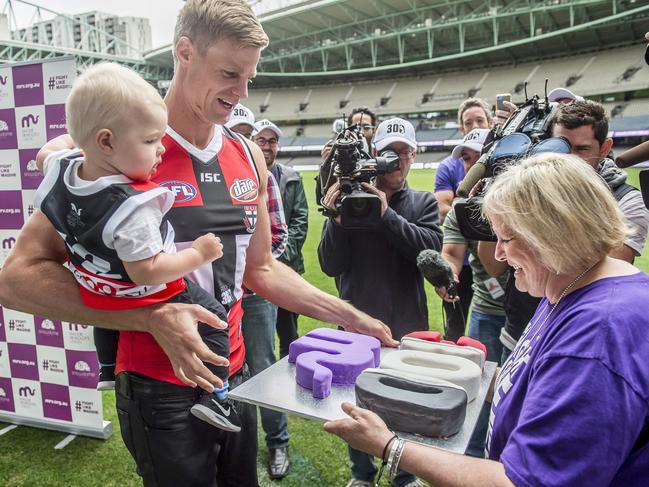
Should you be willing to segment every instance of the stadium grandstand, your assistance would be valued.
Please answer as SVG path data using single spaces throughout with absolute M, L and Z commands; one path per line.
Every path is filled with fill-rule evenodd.
M 315 0 L 305 1 L 253 2 L 271 42 L 263 53 L 258 69 L 259 73 L 244 103 L 259 116 L 271 119 L 286 129 L 280 154 L 292 164 L 313 164 L 322 144 L 332 136 L 332 122 L 357 106 L 368 106 L 382 118 L 395 115 L 409 118 L 415 125 L 422 153 L 418 160 L 431 163 L 445 158 L 461 137 L 457 128 L 457 106 L 467 97 L 478 96 L 493 104 L 497 93 L 512 93 L 515 104 L 525 100 L 525 93 L 544 95 L 546 78 L 550 89 L 563 86 L 582 96 L 604 103 L 611 117 L 611 131 L 618 147 L 634 145 L 649 135 L 649 68 L 643 63 L 644 37 L 649 20 L 649 3 L 637 0 L 497 0 L 394 0 L 390 2 L 366 0 Z M 172 62 L 169 48 L 157 51 L 157 63 Z
M 323 143 L 333 136 L 332 123 L 356 106 L 367 106 L 383 118 L 396 115 L 410 119 L 416 128 L 422 154 L 418 160 L 432 163 L 445 157 L 460 140 L 456 117 L 457 106 L 467 97 L 478 96 L 493 104 L 497 93 L 512 93 L 515 104 L 524 101 L 525 95 L 544 94 L 546 78 L 550 89 L 563 85 L 577 94 L 603 103 L 611 116 L 611 129 L 617 147 L 635 145 L 649 134 L 649 68 L 643 63 L 643 37 L 649 22 L 649 2 L 636 0 L 381 0 L 250 0 L 271 40 L 264 51 L 248 99 L 243 101 L 260 118 L 269 118 L 285 129 L 280 156 L 292 164 L 314 163 Z M 147 51 L 121 50 L 122 55 L 113 54 L 121 41 L 115 38 L 112 51 L 95 52 L 29 43 L 19 39 L 0 40 L 0 62 L 13 62 L 35 58 L 74 54 L 80 68 L 106 58 L 131 66 L 163 90 L 174 69 L 170 45 Z M 6 0 L 4 11 L 11 14 L 11 5 L 26 2 Z M 97 35 L 97 27 L 85 25 L 87 36 Z M 78 29 L 79 19 L 68 18 L 72 29 Z

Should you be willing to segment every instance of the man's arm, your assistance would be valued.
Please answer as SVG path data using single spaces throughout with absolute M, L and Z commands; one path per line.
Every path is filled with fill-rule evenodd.
M 272 245 L 272 254 L 274 258 L 278 258 L 285 252 L 288 241 L 288 228 L 286 223 L 283 205 L 278 185 L 272 173 L 267 171 L 268 182 L 267 183 L 267 208 L 269 213 L 269 217 L 271 229 Z
M 416 210 L 418 215 L 412 222 L 400 215 L 392 208 L 387 208 L 377 228 L 403 256 L 415 263 L 420 251 L 428 249 L 440 250 L 442 246 L 442 232 L 439 226 L 439 217 L 436 198 L 430 193 L 425 193 L 423 198 L 416 203 L 422 207 Z
M 71 272 L 62 265 L 66 258 L 64 242 L 44 214 L 38 209 L 27 221 L 20 234 L 15 246 L 5 262 L 0 274 L 0 303 L 8 308 L 63 321 L 88 324 L 113 329 L 150 332 L 168 356 L 179 379 L 191 386 L 199 385 L 210 392 L 219 379 L 204 366 L 203 361 L 220 365 L 227 364 L 226 360 L 211 352 L 198 335 L 196 324 L 201 321 L 217 328 L 224 328 L 224 324 L 214 315 L 198 305 L 164 304 L 123 311 L 107 311 L 88 308 L 82 303 L 78 285 Z
M 454 282 L 459 283 L 458 275 L 459 276 L 463 266 L 464 260 L 468 247 L 466 243 L 444 243 L 442 249 L 441 255 L 449 264 L 453 272 Z M 447 289 L 442 287 L 436 287 L 435 290 L 439 297 L 448 302 L 454 302 L 459 301 L 459 297 L 449 298 Z
M 247 288 L 285 309 L 323 321 L 341 325 L 348 331 L 361 333 L 377 337 L 386 345 L 397 346 L 398 342 L 392 339 L 389 329 L 385 324 L 359 311 L 349 304 L 316 288 L 287 266 L 272 258 L 269 246 L 271 241 L 266 204 L 258 204 L 258 220 L 248 248 L 246 260 L 246 270 L 244 276 L 244 283 Z M 266 197 L 265 163 L 260 149 L 254 144 L 246 140 L 252 153 L 260 175 L 259 197 L 264 201 Z
M 352 256 L 349 230 L 341 226 L 341 221 L 340 216 L 333 218 L 328 218 L 324 223 L 321 238 L 318 247 L 318 255 L 319 261 L 322 271 L 330 277 L 337 277 L 347 270 L 350 266 Z M 340 194 L 340 183 L 336 182 L 329 189 L 322 202 L 330 209 L 336 207 L 334 203 Z
M 649 210 L 645 207 L 640 191 L 631 191 L 623 197 L 619 204 L 621 210 L 632 233 L 625 241 L 623 246 L 617 249 L 613 249 L 609 254 L 610 257 L 621 259 L 633 264 L 635 257 L 641 255 L 646 241 L 649 224 Z
M 63 134 L 47 142 L 39 151 L 36 157 L 36 161 L 39 171 L 44 172 L 44 163 L 48 156 L 54 152 L 63 150 L 76 148 L 76 145 L 69 134 Z
M 440 224 L 443 224 L 447 215 L 451 208 L 454 197 L 454 192 L 450 190 L 442 190 L 434 192 L 434 194 L 438 202 L 439 211 L 440 219 Z
M 331 219 L 327 219 L 324 223 L 320 242 L 318 246 L 318 256 L 320 265 L 323 272 L 330 277 L 336 277 L 340 275 L 349 268 L 351 260 L 351 246 L 349 240 L 349 231 L 336 223 Z
M 489 275 L 496 278 L 500 277 L 509 267 L 507 263 L 496 260 L 495 255 L 495 250 L 496 242 L 480 241 L 478 244 L 478 257 L 481 263 Z

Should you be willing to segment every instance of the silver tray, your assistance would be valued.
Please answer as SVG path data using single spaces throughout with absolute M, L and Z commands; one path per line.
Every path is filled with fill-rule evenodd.
M 343 387 L 332 385 L 330 395 L 322 400 L 314 398 L 311 391 L 297 384 L 295 380 L 295 365 L 288 362 L 288 357 L 285 357 L 257 375 L 230 391 L 230 395 L 232 399 L 322 422 L 339 419 L 347 417 L 339 405 L 344 402 L 355 403 L 354 385 Z M 474 429 L 488 389 L 497 366 L 495 362 L 486 362 L 483 372 L 479 395 L 467 405 L 465 422 L 458 433 L 448 438 L 431 438 L 399 432 L 400 437 L 459 453 L 464 453 Z M 397 349 L 381 348 L 382 358 Z

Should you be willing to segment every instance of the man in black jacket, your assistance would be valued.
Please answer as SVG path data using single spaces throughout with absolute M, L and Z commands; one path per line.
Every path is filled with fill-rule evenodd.
M 392 173 L 378 176 L 374 184 L 363 183 L 365 190 L 378 196 L 381 201 L 381 220 L 375 227 L 367 229 L 345 229 L 340 224 L 340 215 L 325 222 L 318 253 L 320 264 L 326 274 L 335 278 L 340 297 L 387 324 L 392 331 L 393 337 L 397 339 L 410 332 L 428 329 L 427 303 L 422 276 L 416 265 L 416 257 L 424 249 L 440 250 L 442 241 L 437 201 L 430 192 L 416 191 L 409 188 L 406 181 L 409 170 L 415 159 L 417 145 L 413 126 L 406 120 L 395 118 L 382 122 L 377 129 L 373 143 L 375 151 L 379 154 L 388 149 L 399 155 L 400 169 Z M 377 468 L 371 456 L 351 449 L 352 478 L 348 486 L 359 487 L 371 486 Z M 331 209 L 335 209 L 335 202 L 340 193 L 340 186 L 335 182 L 323 198 L 324 205 Z M 400 471 L 394 483 L 399 487 L 418 485 L 412 475 Z

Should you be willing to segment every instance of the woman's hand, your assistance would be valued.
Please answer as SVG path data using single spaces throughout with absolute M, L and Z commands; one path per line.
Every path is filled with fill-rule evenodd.
M 324 424 L 325 431 L 337 435 L 354 448 L 379 457 L 388 441 L 392 438 L 393 434 L 376 414 L 368 410 L 356 406 L 350 403 L 343 403 L 341 406 L 343 410 L 350 418 L 331 421 Z

